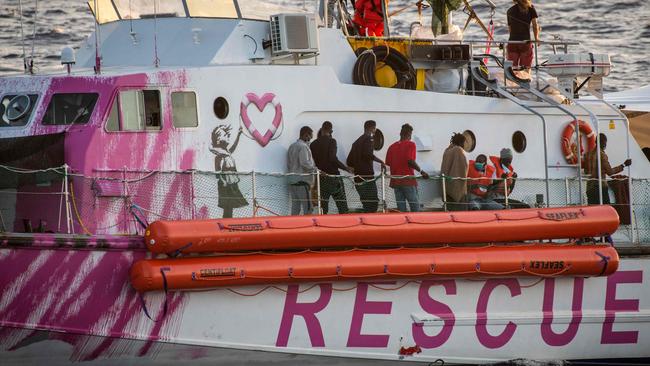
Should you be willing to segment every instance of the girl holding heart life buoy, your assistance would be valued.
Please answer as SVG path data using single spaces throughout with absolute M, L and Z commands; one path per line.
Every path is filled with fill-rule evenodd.
M 237 172 L 235 161 L 232 155 L 236 149 L 243 131 L 241 125 L 233 143 L 229 146 L 232 127 L 229 125 L 218 125 L 213 131 L 211 136 L 212 146 L 209 150 L 215 155 L 215 171 L 217 172 L 218 184 L 218 207 L 223 209 L 223 218 L 229 218 L 233 217 L 233 209 L 248 206 L 248 203 L 242 194 L 238 186 L 240 179 L 238 175 L 231 172 Z

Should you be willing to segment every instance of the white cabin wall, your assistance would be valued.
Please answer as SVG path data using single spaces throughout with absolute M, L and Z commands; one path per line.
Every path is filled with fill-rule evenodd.
M 154 19 L 139 19 L 132 22 L 126 21 L 113 22 L 101 25 L 100 30 L 100 51 L 103 68 L 114 66 L 149 66 L 153 68 L 156 46 L 161 66 L 174 66 L 193 67 L 206 66 L 210 64 L 228 37 L 234 30 L 240 21 L 236 19 L 226 19 L 216 22 L 212 19 L 192 18 L 162 18 L 157 20 L 156 44 L 154 40 Z M 86 68 L 92 68 L 95 64 L 95 33 L 89 35 L 85 42 L 77 52 L 77 63 L 73 69 Z M 131 26 L 137 40 L 135 44 L 130 34 Z
M 519 129 L 527 136 L 527 148 L 522 154 L 516 153 L 513 164 L 521 177 L 544 178 L 544 152 L 542 123 L 540 119 L 509 101 L 501 99 L 351 85 L 341 83 L 332 67 L 259 65 L 193 70 L 190 79 L 199 96 L 201 125 L 199 139 L 192 137 L 187 146 L 197 148 L 196 160 L 199 169 L 213 170 L 213 155 L 208 151 L 212 129 L 219 123 L 231 124 L 235 134 L 241 123 L 238 107 L 245 94 L 252 92 L 259 96 L 272 91 L 283 108 L 283 129 L 276 135 L 276 139 L 263 148 L 251 139 L 243 137 L 234 155 L 239 171 L 285 171 L 286 149 L 297 137 L 301 125 L 308 125 L 316 132 L 325 119 L 333 122 L 341 160 L 345 158 L 353 141 L 363 133 L 363 122 L 368 119 L 376 120 L 386 139 L 385 147 L 376 154 L 383 159 L 388 146 L 398 139 L 400 126 L 407 122 L 413 124 L 415 137 L 421 135 L 432 142 L 432 150 L 419 152 L 418 161 L 429 171 L 439 171 L 443 151 L 448 145 L 451 134 L 469 129 L 476 135 L 477 143 L 475 151 L 467 155 L 471 160 L 479 154 L 498 155 L 503 146 L 512 148 L 512 134 Z M 562 131 L 571 118 L 560 113 L 547 116 L 548 132 L 548 165 L 565 164 L 560 145 Z M 610 159 L 617 164 L 623 161 L 625 150 L 614 146 L 625 143 L 624 128 L 617 125 L 615 130 L 608 130 Z M 230 105 L 230 114 L 224 122 L 217 120 L 212 110 L 212 103 L 217 96 L 225 96 Z M 248 110 L 252 120 L 258 119 L 259 129 L 266 130 L 272 118 L 272 109 L 268 107 L 260 114 L 252 104 Z M 548 170 L 551 178 L 572 177 L 576 175 L 576 169 L 553 168 Z M 631 157 L 640 159 L 642 151 L 631 139 Z M 637 172 L 643 176 L 650 176 L 648 169 Z M 587 116 L 581 115 L 576 112 L 581 119 L 588 120 Z

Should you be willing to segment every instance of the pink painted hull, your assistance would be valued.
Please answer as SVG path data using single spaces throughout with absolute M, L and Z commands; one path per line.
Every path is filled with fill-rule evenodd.
M 169 296 L 168 315 L 160 321 L 148 324 L 146 334 L 134 334 L 133 329 L 145 319 L 139 297 L 128 281 L 128 271 L 133 261 L 144 258 L 146 253 L 142 250 L 128 251 L 102 251 L 59 249 L 26 249 L 0 249 L 0 294 L 0 350 L 15 350 L 37 335 L 38 330 L 55 331 L 47 338 L 63 341 L 73 346 L 73 359 L 89 360 L 108 355 L 114 352 L 116 343 L 120 338 L 146 338 L 137 347 L 137 355 L 148 355 L 155 341 L 164 341 L 174 337 L 178 328 L 178 315 L 182 310 L 185 296 L 180 293 Z M 87 342 L 89 335 L 104 337 L 101 341 Z

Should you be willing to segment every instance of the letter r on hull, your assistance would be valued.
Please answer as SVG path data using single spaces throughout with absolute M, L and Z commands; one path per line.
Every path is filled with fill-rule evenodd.
M 300 316 L 304 318 L 310 339 L 312 347 L 325 347 L 322 329 L 319 321 L 315 314 L 323 310 L 328 304 L 332 295 L 332 284 L 319 284 L 321 293 L 318 299 L 313 303 L 298 303 L 297 299 L 299 291 L 299 284 L 293 284 L 288 286 L 284 309 L 276 343 L 276 347 L 286 347 L 288 343 L 290 333 L 294 316 Z

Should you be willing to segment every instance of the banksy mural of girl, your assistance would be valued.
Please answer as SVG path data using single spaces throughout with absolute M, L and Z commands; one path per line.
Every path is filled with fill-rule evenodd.
M 218 125 L 213 131 L 211 136 L 212 144 L 210 150 L 215 156 L 215 169 L 218 179 L 218 206 L 223 209 L 223 218 L 229 218 L 233 217 L 233 209 L 243 207 L 248 205 L 239 188 L 238 184 L 240 180 L 239 175 L 228 172 L 237 172 L 235 161 L 232 155 L 236 149 L 243 131 L 241 126 L 234 141 L 230 147 L 228 146 L 231 136 L 232 127 L 228 125 Z

